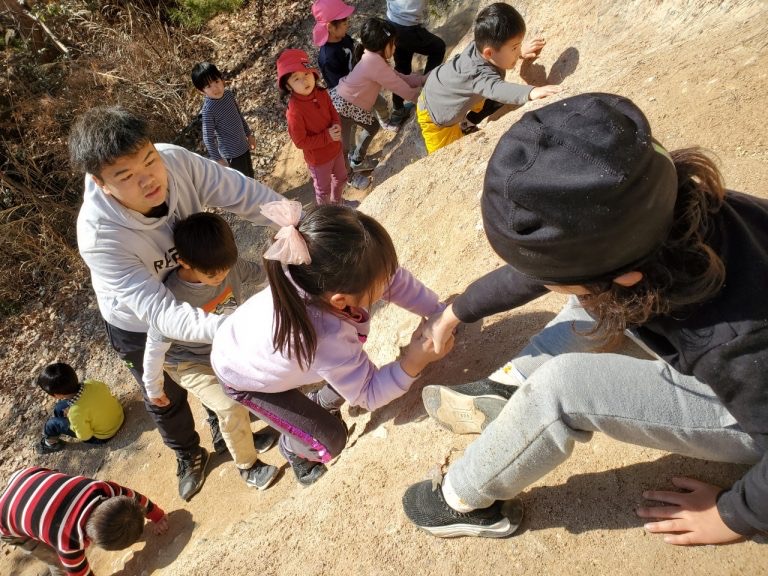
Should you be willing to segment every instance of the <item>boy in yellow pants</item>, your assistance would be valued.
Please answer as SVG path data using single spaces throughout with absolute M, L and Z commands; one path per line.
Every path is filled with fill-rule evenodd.
M 559 87 L 552 85 L 536 87 L 505 82 L 504 77 L 507 70 L 513 69 L 519 58 L 536 58 L 546 42 L 539 37 L 524 43 L 526 28 L 522 17 L 510 4 L 496 3 L 488 6 L 477 15 L 474 27 L 474 39 L 463 52 L 434 69 L 428 77 L 417 104 L 417 116 L 428 153 L 433 152 L 459 139 L 466 133 L 472 132 L 475 125 L 505 104 L 522 105 L 528 101 L 545 98 L 560 91 Z

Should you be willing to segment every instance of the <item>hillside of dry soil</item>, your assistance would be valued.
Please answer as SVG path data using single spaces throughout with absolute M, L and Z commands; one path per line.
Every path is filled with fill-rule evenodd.
M 72 302 L 69 318 L 80 316 L 80 323 L 56 324 L 57 313 L 42 306 L 27 332 L 19 330 L 13 349 L 32 358 L 18 375 L 19 394 L 1 400 L 0 417 L 19 433 L 2 436 L 1 481 L 20 464 L 35 463 L 116 480 L 145 492 L 171 512 L 171 531 L 159 539 L 149 534 L 129 552 L 91 552 L 96 574 L 191 576 L 215 574 L 452 575 L 501 574 L 768 574 L 764 539 L 723 547 L 674 548 L 645 533 L 633 512 L 647 488 L 669 486 L 671 476 L 688 475 L 725 485 L 742 475 L 744 467 L 692 460 L 649 449 L 621 445 L 600 436 L 576 449 L 572 459 L 521 494 L 527 514 L 519 533 L 507 540 L 437 539 L 415 529 L 401 512 L 400 498 L 406 487 L 458 456 L 472 438 L 451 435 L 425 417 L 419 389 L 433 383 L 457 384 L 482 377 L 513 355 L 560 308 L 562 298 L 553 294 L 519 309 L 462 328 L 455 350 L 444 361 L 429 368 L 404 397 L 373 413 L 343 410 L 352 431 L 348 447 L 320 482 L 302 489 L 287 468 L 267 492 L 246 490 L 230 462 L 215 458 L 203 491 L 187 504 L 177 498 L 173 460 L 149 422 L 127 373 L 107 350 L 91 300 Z M 564 96 L 587 91 L 615 92 L 632 98 L 647 113 L 658 139 L 670 149 L 702 144 L 718 156 L 729 188 L 768 198 L 768 149 L 764 127 L 768 98 L 768 13 L 765 2 L 748 0 L 715 3 L 704 0 L 627 1 L 595 0 L 516 1 L 532 32 L 544 33 L 548 41 L 541 58 L 522 72 L 527 81 L 562 83 Z M 526 110 L 543 104 L 531 104 L 488 123 L 483 129 L 427 158 L 413 119 L 396 136 L 382 135 L 373 149 L 382 161 L 366 194 L 358 194 L 362 210 L 381 220 L 394 238 L 402 263 L 445 298 L 459 292 L 473 279 L 499 265 L 482 232 L 478 202 L 485 166 L 499 136 Z M 74 446 L 57 455 L 42 458 L 30 450 L 45 414 L 44 402 L 29 384 L 37 363 L 68 354 L 78 350 L 89 375 L 113 383 L 127 407 L 128 422 L 108 450 Z M 376 310 L 367 352 L 379 363 L 393 359 L 419 320 L 392 306 Z M 299 153 L 286 145 L 269 181 L 284 194 L 309 201 L 308 177 Z M 456 7 L 438 30 L 460 47 L 465 45 L 478 2 Z M 6 549 L 0 560 L 0 574 L 41 575 L 41 569 Z M 238 224 L 238 239 L 247 252 L 257 257 L 262 239 L 252 226 Z M 283 466 L 279 453 L 270 451 L 263 460 Z M 194 403 L 206 446 L 211 444 L 202 426 L 203 411 Z M 306 37 L 311 25 L 307 20 L 295 29 Z M 385 2 L 359 2 L 369 12 Z M 520 81 L 518 72 L 510 72 L 507 80 Z

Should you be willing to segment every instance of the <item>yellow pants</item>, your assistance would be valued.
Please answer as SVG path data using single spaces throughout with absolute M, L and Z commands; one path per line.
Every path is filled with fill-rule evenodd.
M 428 154 L 429 154 L 458 140 L 463 137 L 460 123 L 445 127 L 434 124 L 428 112 L 424 106 L 423 98 L 420 97 L 417 104 L 417 119 L 419 123 Z M 478 111 L 482 109 L 485 100 L 482 100 L 471 109 L 474 111 Z
M 197 397 L 202 403 L 216 414 L 219 420 L 220 429 L 224 440 L 237 468 L 242 469 L 249 469 L 257 460 L 258 455 L 254 445 L 252 433 L 250 426 L 250 416 L 248 410 L 242 405 L 225 394 L 210 366 L 191 362 L 182 362 L 174 367 L 166 365 L 165 370 L 174 381 Z

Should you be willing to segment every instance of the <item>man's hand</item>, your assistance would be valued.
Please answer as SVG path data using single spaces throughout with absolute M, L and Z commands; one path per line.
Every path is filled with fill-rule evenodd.
M 158 536 L 163 534 L 167 532 L 169 527 L 168 516 L 166 513 L 164 516 L 157 521 L 152 523 L 152 527 L 154 534 Z
M 526 39 L 522 42 L 520 58 L 528 60 L 534 59 L 538 57 L 546 42 L 544 38 L 539 36 L 534 38 Z
M 636 512 L 642 518 L 656 519 L 656 521 L 646 523 L 644 527 L 650 532 L 667 534 L 664 538 L 665 542 L 676 545 L 715 544 L 728 543 L 744 537 L 728 528 L 719 515 L 716 504 L 717 495 L 722 491 L 720 487 L 689 478 L 681 477 L 672 479 L 673 484 L 689 492 L 648 491 L 643 494 L 644 498 L 665 503 L 670 505 L 638 508 Z
M 165 407 L 169 405 L 170 401 L 168 397 L 163 393 L 164 394 L 160 397 L 156 398 L 150 398 L 150 402 L 154 405 L 160 407 Z
M 225 167 L 229 167 L 229 164 L 227 160 L 222 158 L 223 159 L 220 159 L 216 160 L 217 163 Z
M 248 141 L 250 150 L 254 150 L 256 146 L 256 142 L 255 137 L 252 133 L 248 137 Z

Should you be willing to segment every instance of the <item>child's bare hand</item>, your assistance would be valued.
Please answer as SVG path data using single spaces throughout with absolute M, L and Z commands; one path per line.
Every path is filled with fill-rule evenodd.
M 410 342 L 406 348 L 400 363 L 404 371 L 412 377 L 416 377 L 428 364 L 442 358 L 452 349 L 454 342 L 453 333 L 444 343 L 440 352 L 436 351 L 433 340 L 424 334 L 424 328 L 425 324 L 423 320 L 422 322 L 412 335 Z
M 341 139 L 341 129 L 340 125 L 336 124 L 333 124 L 328 130 L 330 136 L 333 141 L 340 141 Z
M 225 167 L 229 167 L 229 164 L 227 160 L 225 159 L 220 159 L 216 161 L 219 164 Z
M 548 85 L 544 86 L 538 87 L 533 88 L 529 94 L 529 99 L 531 101 L 545 98 L 558 93 L 562 91 L 562 88 L 560 86 L 552 85 Z
M 255 136 L 252 134 L 248 136 L 248 141 L 250 150 L 254 150 L 256 147 L 256 143 Z
M 438 353 L 442 352 L 446 342 L 453 337 L 457 326 L 460 324 L 460 320 L 454 315 L 451 304 L 442 312 L 430 317 L 424 325 L 423 333 L 428 338 L 432 339 L 435 351 Z
M 160 397 L 156 398 L 150 398 L 151 403 L 156 406 L 161 407 L 165 407 L 169 405 L 170 401 L 168 397 L 164 394 Z
M 169 527 L 168 516 L 166 513 L 164 516 L 157 521 L 152 523 L 152 528 L 155 535 L 161 535 L 167 532 Z
M 714 544 L 727 543 L 744 537 L 732 531 L 722 520 L 717 509 L 717 496 L 722 491 L 720 487 L 689 478 L 672 478 L 672 484 L 689 492 L 648 491 L 643 494 L 644 498 L 666 503 L 666 506 L 641 507 L 636 510 L 638 516 L 657 520 L 645 524 L 645 529 L 653 533 L 665 533 L 664 542 L 677 545 Z
M 523 59 L 536 59 L 547 42 L 544 38 L 539 36 L 534 38 L 526 38 L 523 42 L 521 48 L 521 53 L 520 57 Z

